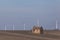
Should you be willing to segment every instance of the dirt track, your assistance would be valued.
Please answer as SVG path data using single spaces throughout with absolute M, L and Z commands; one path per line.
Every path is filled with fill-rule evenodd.
M 50 35 L 41 36 L 37 36 L 25 34 L 22 34 L 14 32 L 4 32 L 0 31 L 0 40 L 59 40 L 60 38 L 60 36 L 56 35 L 58 36 L 54 35 L 51 33 Z M 52 34 L 52 37 L 51 35 Z

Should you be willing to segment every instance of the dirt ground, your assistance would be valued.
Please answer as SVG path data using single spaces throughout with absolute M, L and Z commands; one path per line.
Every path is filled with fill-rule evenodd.
M 14 30 L 16 31 L 0 31 L 0 40 L 60 40 L 60 31 L 44 31 L 44 34 L 40 35 L 36 35 L 31 33 L 31 31 L 27 31 L 17 30 L 18 31 Z

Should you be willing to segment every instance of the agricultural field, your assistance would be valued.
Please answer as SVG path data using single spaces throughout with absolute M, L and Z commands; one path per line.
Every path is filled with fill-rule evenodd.
M 38 34 L 32 34 L 32 32 L 28 30 L 23 31 L 25 30 L 17 30 L 13 31 L 11 30 L 3 31 L 5 30 L 0 30 L 0 40 L 59 40 L 60 38 L 60 31 L 58 30 L 48 30 L 44 31 L 44 34 L 36 35 Z

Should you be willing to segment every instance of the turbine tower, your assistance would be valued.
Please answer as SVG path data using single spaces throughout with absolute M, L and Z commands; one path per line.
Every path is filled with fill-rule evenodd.
M 14 30 L 14 23 L 13 25 L 13 32 Z
M 25 23 L 24 25 L 24 31 L 25 29 Z
M 6 23 L 5 25 L 5 32 L 6 30 Z
M 37 19 L 37 26 L 39 26 L 39 19 Z
M 56 30 L 58 29 L 58 24 L 57 23 L 58 23 L 56 19 Z

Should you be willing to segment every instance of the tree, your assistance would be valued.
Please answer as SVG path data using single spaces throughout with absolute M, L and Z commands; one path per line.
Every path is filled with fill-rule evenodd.
M 43 27 L 41 25 L 40 30 L 41 34 L 43 34 Z

